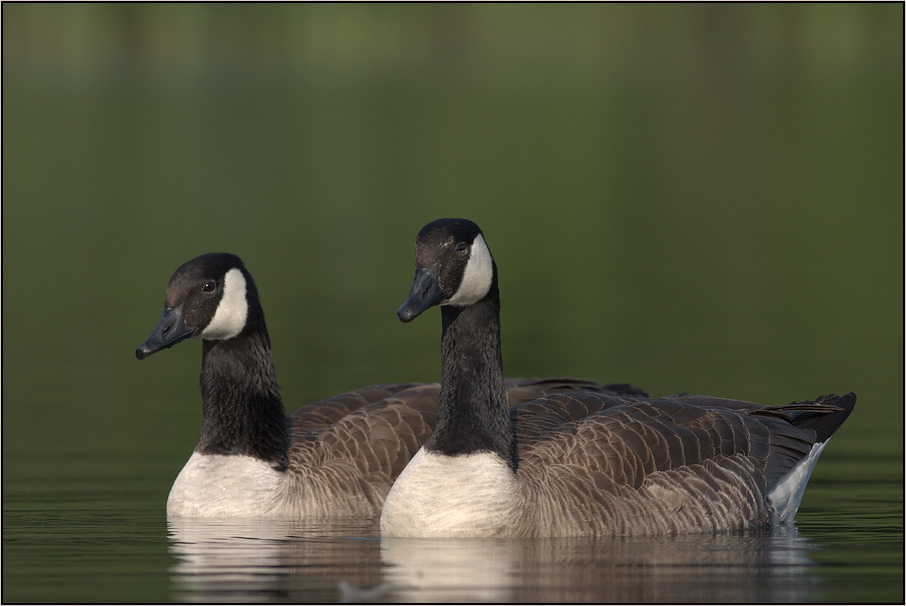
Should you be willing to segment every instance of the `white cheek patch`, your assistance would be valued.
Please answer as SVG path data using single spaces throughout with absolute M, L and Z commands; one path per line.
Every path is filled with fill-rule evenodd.
M 241 271 L 234 267 L 227 272 L 224 279 L 223 294 L 220 302 L 211 321 L 199 336 L 204 339 L 213 339 L 224 340 L 237 336 L 245 326 L 248 314 L 248 304 L 246 298 L 246 281 Z
M 476 302 L 485 297 L 490 289 L 493 277 L 493 263 L 491 254 L 481 234 L 479 234 L 472 243 L 470 256 L 464 272 L 462 281 L 456 293 L 443 304 L 465 306 Z

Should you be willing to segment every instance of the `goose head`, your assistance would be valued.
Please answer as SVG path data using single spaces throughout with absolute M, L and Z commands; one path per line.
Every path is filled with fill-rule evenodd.
M 480 229 L 474 222 L 464 219 L 440 219 L 427 224 L 418 234 L 415 245 L 415 277 L 410 294 L 398 311 L 399 318 L 404 322 L 409 322 L 433 305 L 464 307 L 482 300 L 496 287 L 497 275 L 496 265 Z
M 238 336 L 260 320 L 260 305 L 254 282 L 239 257 L 226 253 L 209 253 L 186 262 L 174 272 L 168 284 L 163 316 L 148 338 L 136 350 L 136 358 L 142 359 L 189 338 L 199 338 L 207 340 L 227 340 Z

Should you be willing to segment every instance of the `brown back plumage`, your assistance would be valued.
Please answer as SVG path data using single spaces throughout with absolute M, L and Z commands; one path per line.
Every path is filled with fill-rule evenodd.
M 396 383 L 371 386 L 337 395 L 305 406 L 289 414 L 291 442 L 289 450 L 289 470 L 303 474 L 328 466 L 346 467 L 344 478 L 355 476 L 358 487 L 335 487 L 352 494 L 352 501 L 366 499 L 376 516 L 393 481 L 402 471 L 430 434 L 436 421 L 440 383 Z M 580 394 L 584 392 L 645 394 L 641 390 L 622 384 L 607 385 L 580 379 L 520 379 L 506 379 L 507 394 L 511 404 L 516 405 L 559 393 Z M 368 508 L 360 504 L 357 509 Z
M 833 396 L 777 407 L 767 407 L 745 402 L 689 394 L 659 399 L 644 399 L 588 393 L 552 395 L 514 408 L 520 462 L 517 474 L 526 488 L 521 519 L 513 524 L 525 526 L 525 534 L 560 535 L 603 534 L 652 534 L 709 530 L 761 525 L 773 519 L 767 496 L 790 471 L 808 456 L 816 442 L 824 442 L 852 411 L 856 395 Z

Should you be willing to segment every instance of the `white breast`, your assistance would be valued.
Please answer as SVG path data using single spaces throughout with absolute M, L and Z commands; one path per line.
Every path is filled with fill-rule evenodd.
M 383 536 L 408 537 L 482 537 L 496 534 L 497 530 L 512 522 L 517 496 L 517 481 L 514 473 L 499 456 L 487 452 L 465 455 L 449 456 L 427 451 L 423 447 L 416 454 L 397 479 L 385 500 L 381 517 L 381 532 Z
M 204 517 L 256 517 L 274 515 L 279 499 L 279 488 L 285 475 L 261 460 L 246 456 L 206 455 L 194 452 L 174 482 L 167 503 L 167 516 Z

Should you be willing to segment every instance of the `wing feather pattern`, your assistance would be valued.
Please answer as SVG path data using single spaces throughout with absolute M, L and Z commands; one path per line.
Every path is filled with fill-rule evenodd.
M 392 483 L 428 437 L 436 421 L 439 384 L 396 383 L 371 386 L 341 394 L 307 405 L 288 416 L 291 428 L 290 470 L 300 470 L 293 482 L 289 482 L 283 499 L 317 501 L 316 507 L 336 515 L 378 515 L 384 499 Z M 624 384 L 605 385 L 580 379 L 558 378 L 554 379 L 507 379 L 506 384 L 510 404 L 517 405 L 556 393 L 618 393 L 644 395 L 643 391 Z M 312 505 L 305 505 L 304 510 L 313 511 Z
M 767 494 L 794 467 L 808 456 L 817 440 L 816 428 L 829 435 L 840 425 L 852 409 L 856 398 L 830 396 L 780 407 L 765 407 L 747 402 L 686 394 L 660 399 L 639 399 L 617 395 L 556 394 L 514 408 L 520 461 L 518 473 L 524 479 L 520 525 L 553 535 L 675 533 L 758 526 L 769 523 L 773 517 Z

